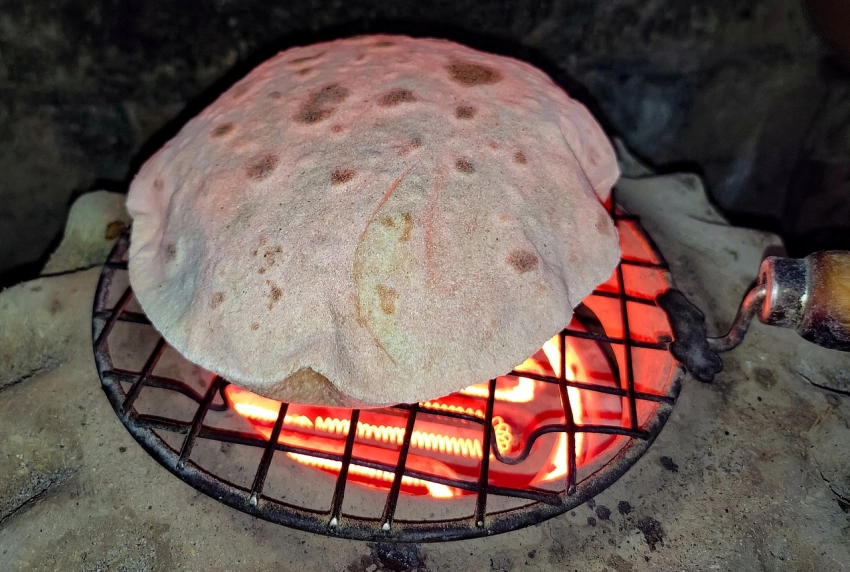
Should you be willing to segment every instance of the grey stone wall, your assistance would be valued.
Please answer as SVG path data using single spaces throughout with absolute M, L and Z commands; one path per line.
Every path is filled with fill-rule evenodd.
M 96 187 L 122 190 L 140 162 L 214 95 L 267 56 L 290 45 L 362 32 L 392 31 L 449 37 L 481 48 L 526 58 L 540 65 L 580 97 L 640 155 L 656 166 L 685 163 L 703 172 L 715 200 L 732 215 L 757 215 L 756 223 L 782 230 L 797 249 L 841 242 L 850 218 L 848 192 L 850 135 L 847 75 L 828 62 L 798 0 L 543 0 L 536 2 L 485 0 L 397 0 L 371 3 L 360 0 L 269 2 L 265 0 L 4 0 L 0 9 L 0 278 L 0 284 L 19 278 L 60 233 L 71 197 L 81 190 Z

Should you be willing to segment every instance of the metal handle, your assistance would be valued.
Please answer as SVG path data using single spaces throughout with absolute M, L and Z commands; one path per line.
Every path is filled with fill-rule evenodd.
M 761 323 L 795 329 L 801 337 L 823 347 L 850 352 L 850 251 L 824 251 L 812 254 L 803 259 L 768 257 L 762 263 L 757 284 L 746 296 L 728 334 L 720 338 L 712 338 L 708 340 L 710 348 L 716 352 L 728 351 L 740 344 L 753 317 L 757 314 Z

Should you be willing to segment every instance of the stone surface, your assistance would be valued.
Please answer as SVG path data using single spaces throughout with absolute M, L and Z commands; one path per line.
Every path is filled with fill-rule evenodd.
M 317 0 L 270 4 L 261 0 L 205 2 L 200 0 L 131 2 L 111 0 L 96 3 L 62 0 L 8 0 L 0 16 L 0 40 L 3 44 L 0 80 L 0 271 L 38 259 L 59 234 L 73 190 L 97 187 L 122 191 L 137 166 L 217 93 L 278 48 L 362 32 L 395 31 L 445 36 L 485 49 L 530 58 L 571 88 L 567 74 L 585 87 L 575 91 L 643 156 L 657 165 L 685 161 L 700 164 L 712 195 L 724 208 L 758 217 L 805 246 L 848 245 L 846 190 L 850 101 L 846 71 L 821 61 L 823 55 L 799 0 L 609 0 L 550 0 L 533 3 L 474 1 L 440 2 L 427 7 L 416 1 L 374 2 L 367 0 L 328 3 Z M 823 204 L 836 219 L 820 220 Z
M 0 389 L 19 382 L 42 371 L 48 371 L 66 362 L 74 354 L 88 351 L 87 333 L 90 329 L 85 324 L 90 313 L 92 287 L 100 273 L 99 269 L 74 273 L 103 263 L 120 235 L 127 227 L 130 220 L 125 208 L 123 194 L 99 191 L 81 195 L 72 206 L 62 242 L 42 270 L 43 276 L 65 273 L 73 273 L 59 280 L 40 278 L 0 291 Z
M 70 210 L 62 241 L 57 249 L 50 257 L 42 271 L 42 275 L 77 270 L 103 263 L 120 235 L 129 227 L 131 220 L 125 208 L 125 198 L 123 194 L 105 191 L 96 191 L 82 195 L 75 201 Z
M 850 561 L 850 462 L 845 451 L 850 432 L 850 398 L 811 385 L 798 371 L 805 360 L 808 377 L 850 370 L 849 355 L 818 350 L 791 332 L 754 324 L 741 347 L 723 356 L 725 368 L 710 385 L 687 379 L 671 417 L 655 443 L 628 473 L 588 504 L 544 523 L 498 537 L 401 549 L 322 537 L 279 527 L 234 511 L 182 483 L 148 456 L 125 431 L 102 393 L 90 349 L 89 312 L 98 273 L 92 271 L 40 280 L 56 291 L 79 288 L 80 319 L 73 325 L 77 350 L 64 365 L 0 390 L 0 512 L 0 570 L 57 570 L 279 570 L 361 572 L 368 570 L 603 570 L 607 571 L 694 570 L 848 570 Z M 729 323 L 748 282 L 754 278 L 762 251 L 777 244 L 775 237 L 732 229 L 707 205 L 697 177 L 686 175 L 621 182 L 618 198 L 634 214 L 640 215 L 667 258 L 680 288 L 707 314 L 709 327 L 718 333 Z

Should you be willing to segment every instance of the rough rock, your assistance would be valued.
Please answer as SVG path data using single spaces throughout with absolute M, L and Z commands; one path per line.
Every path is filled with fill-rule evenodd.
M 128 228 L 131 220 L 125 208 L 126 195 L 105 191 L 94 191 L 80 196 L 72 205 L 61 244 L 51 255 L 41 274 L 50 274 L 72 271 L 90 267 L 104 262 L 119 236 Z

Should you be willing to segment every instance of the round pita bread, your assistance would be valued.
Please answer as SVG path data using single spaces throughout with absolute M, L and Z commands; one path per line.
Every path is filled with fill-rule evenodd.
M 134 292 L 151 321 L 173 347 L 190 360 L 258 394 L 286 401 L 327 405 L 368 406 L 431 399 L 508 372 L 569 322 L 573 307 L 610 276 L 619 259 L 617 232 L 601 203 L 619 175 L 612 147 L 593 117 L 538 69 L 517 60 L 479 52 L 448 41 L 391 36 L 367 36 L 290 49 L 263 63 L 190 122 L 143 166 L 129 189 L 128 209 L 134 220 L 129 267 Z

